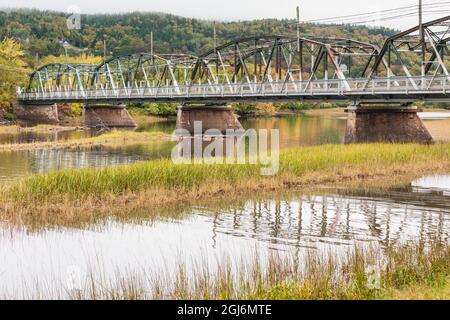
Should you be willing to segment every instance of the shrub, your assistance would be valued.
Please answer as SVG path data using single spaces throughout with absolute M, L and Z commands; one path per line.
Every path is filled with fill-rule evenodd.
M 5 120 L 10 121 L 15 121 L 17 120 L 17 116 L 15 114 L 8 112 L 6 112 L 3 117 Z

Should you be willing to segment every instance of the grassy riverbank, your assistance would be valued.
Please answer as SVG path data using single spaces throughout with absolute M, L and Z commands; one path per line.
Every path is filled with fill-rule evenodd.
M 107 147 L 130 145 L 148 142 L 151 141 L 159 141 L 170 140 L 170 136 L 167 134 L 156 132 L 145 132 L 123 131 L 116 130 L 114 131 L 108 132 L 99 136 L 77 139 L 72 139 L 61 141 L 47 141 L 27 143 L 9 144 L 0 144 L 0 152 L 26 150 L 49 149 L 72 149 L 89 148 L 102 146 Z
M 308 191 L 323 187 L 339 187 L 362 190 L 380 189 L 407 184 L 410 180 L 426 174 L 450 172 L 450 144 L 418 145 L 371 144 L 367 145 L 332 145 L 285 150 L 280 153 L 280 170 L 277 176 L 265 177 L 260 175 L 260 165 L 177 165 L 168 160 L 152 161 L 102 169 L 67 170 L 41 175 L 34 175 L 3 187 L 0 197 L 0 220 L 12 225 L 29 226 L 67 225 L 78 226 L 113 216 L 131 219 L 139 215 L 146 220 L 166 214 L 173 219 L 184 211 L 172 209 L 178 205 L 187 209 L 190 204 L 228 199 L 294 190 Z M 335 250 L 330 252 L 299 250 L 300 254 L 284 252 L 267 257 L 260 252 L 240 257 L 218 257 L 218 269 L 213 268 L 204 260 L 192 261 L 192 266 L 187 266 L 185 261 L 175 264 L 175 268 L 158 271 L 135 269 L 110 277 L 96 277 L 102 270 L 92 270 L 79 290 L 69 292 L 63 287 L 48 285 L 38 288 L 37 297 L 66 298 L 66 294 L 75 299 L 450 299 L 450 247 L 447 240 L 437 239 L 428 243 L 418 243 L 384 249 L 373 245 Z
M 192 202 L 201 200 L 230 198 L 258 193 L 298 189 L 302 190 L 341 186 L 363 189 L 374 185 L 378 188 L 409 181 L 422 175 L 434 173 L 445 173 L 450 171 L 450 144 L 418 145 L 370 144 L 372 145 L 333 145 L 299 148 L 281 151 L 280 156 L 280 170 L 276 176 L 266 177 L 260 175 L 260 165 L 177 165 L 168 160 L 159 160 L 102 169 L 64 170 L 41 175 L 34 175 L 4 187 L 0 200 L 0 218 L 10 221 L 20 221 L 49 222 L 67 224 L 87 221 L 113 214 L 126 215 L 141 208 L 158 208 L 176 206 L 179 202 L 187 205 Z
M 47 125 L 41 125 L 31 126 L 25 127 L 17 125 L 3 125 L 5 126 L 0 126 L 0 134 L 10 134 L 25 133 L 23 132 L 30 133 L 50 133 L 68 131 L 73 131 L 78 129 L 78 127 L 70 126 Z
M 184 263 L 180 263 L 179 268 L 172 273 L 157 274 L 135 271 L 117 276 L 114 282 L 106 280 L 94 283 L 89 281 L 79 290 L 70 294 L 70 298 L 81 299 L 226 299 L 288 300 L 317 299 L 333 300 L 338 299 L 363 300 L 378 299 L 450 299 L 450 246 L 446 244 L 433 243 L 427 246 L 419 245 L 405 247 L 398 247 L 385 250 L 371 246 L 366 248 L 356 247 L 345 253 L 334 252 L 320 253 L 316 251 L 308 251 L 303 254 L 274 254 L 264 257 L 257 253 L 248 256 L 244 259 L 225 257 L 218 261 L 219 269 L 209 267 L 205 262 L 195 262 L 193 268 L 188 271 Z

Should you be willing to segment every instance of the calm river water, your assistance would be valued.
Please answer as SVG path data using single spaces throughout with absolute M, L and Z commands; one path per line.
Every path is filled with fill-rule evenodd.
M 4 153 L 0 154 L 0 181 L 15 179 L 34 173 L 40 173 L 67 168 L 92 167 L 102 167 L 130 163 L 138 161 L 169 157 L 175 142 L 153 142 L 140 145 L 128 146 L 121 148 L 103 148 L 99 150 L 84 151 L 70 150 L 38 150 Z M 245 119 L 241 121 L 244 128 L 267 129 L 280 129 L 280 148 L 303 146 L 343 143 L 345 130 L 345 114 L 331 114 L 329 115 L 305 115 L 274 118 Z M 0 134 L 0 144 L 25 142 L 65 140 L 78 137 L 89 136 L 89 132 L 73 131 L 75 132 L 43 133 Z M 423 115 L 425 123 L 435 140 L 450 140 L 450 113 L 427 113 Z M 140 126 L 138 131 L 155 131 L 172 133 L 175 128 L 175 122 L 170 122 Z
M 104 148 L 100 150 L 85 151 L 65 150 L 39 150 L 5 153 L 0 155 L 0 180 L 10 180 L 33 173 L 38 173 L 67 168 L 90 167 L 101 167 L 135 162 L 145 160 L 170 157 L 171 151 L 175 144 L 174 142 L 154 142 L 144 144 L 111 149 Z M 242 120 L 244 128 L 269 129 L 275 128 L 280 130 L 280 147 L 284 148 L 303 145 L 314 145 L 332 143 L 342 143 L 345 130 L 345 118 L 341 116 L 303 116 Z M 0 134 L 0 143 L 19 143 L 38 141 L 47 141 L 64 140 L 91 135 L 87 132 L 74 131 L 76 132 L 63 132 L 47 134 L 26 133 L 20 134 Z M 175 129 L 175 122 L 168 122 L 142 126 L 137 129 L 141 131 L 157 131 L 171 134 Z
M 213 268 L 221 264 L 224 257 L 243 258 L 257 250 L 263 253 L 274 251 L 282 253 L 333 250 L 351 248 L 355 243 L 376 245 L 385 248 L 393 244 L 425 242 L 431 239 L 450 242 L 450 176 L 430 176 L 411 182 L 410 187 L 371 195 L 355 193 L 350 195 L 339 190 L 321 191 L 309 194 L 295 192 L 263 198 L 240 199 L 212 205 L 187 207 L 155 218 L 146 218 L 145 213 L 127 220 L 110 218 L 97 224 L 81 228 L 58 227 L 30 230 L 26 227 L 13 227 L 6 221 L 0 221 L 0 297 L 64 297 L 76 281 L 82 282 L 89 278 L 116 281 L 118 274 L 125 276 L 137 270 L 148 274 L 174 271 L 181 260 L 188 266 L 204 261 Z M 115 149 L 91 151 L 75 151 L 55 150 L 4 153 L 0 154 L 0 180 L 12 180 L 33 173 L 65 168 L 90 166 L 99 167 L 165 157 L 170 154 L 172 143 L 164 142 Z M 280 128 L 281 147 L 335 143 L 342 143 L 346 121 L 340 116 L 297 116 L 282 118 L 272 118 L 242 121 L 246 128 Z M 437 140 L 450 140 L 450 119 L 435 119 L 429 114 L 425 123 Z M 23 136 L 0 136 L 1 143 L 29 139 L 53 139 L 49 137 Z M 138 129 L 172 132 L 175 124 L 169 123 Z M 58 139 L 68 138 L 61 135 Z

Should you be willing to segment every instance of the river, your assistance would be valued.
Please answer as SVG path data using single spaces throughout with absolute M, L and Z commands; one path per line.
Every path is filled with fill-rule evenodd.
M 30 174 L 41 173 L 68 168 L 95 167 L 101 167 L 131 163 L 138 161 L 170 157 L 174 142 L 154 142 L 130 146 L 110 148 L 97 148 L 93 150 L 36 150 L 4 153 L 0 154 L 0 181 L 16 179 Z M 343 143 L 345 131 L 345 115 L 340 113 L 319 114 L 249 119 L 245 119 L 241 121 L 245 129 L 251 128 L 258 129 L 280 129 L 280 148 Z M 93 133 L 80 131 L 63 131 L 65 132 L 42 133 L 32 133 L 34 132 L 0 134 L 0 143 L 20 143 L 40 141 L 57 141 L 89 136 Z M 434 112 L 422 114 L 425 123 L 430 132 L 437 141 L 443 141 L 450 140 L 450 113 Z M 141 131 L 172 133 L 175 128 L 175 122 L 162 122 L 162 123 L 142 125 L 136 130 Z
M 317 251 L 338 250 L 352 247 L 356 244 L 371 244 L 384 248 L 397 244 L 425 243 L 429 240 L 450 241 L 450 176 L 427 176 L 412 182 L 409 186 L 387 192 L 368 194 L 356 192 L 349 193 L 340 189 L 305 193 L 298 191 L 264 197 L 257 196 L 241 199 L 232 199 L 217 204 L 187 206 L 155 216 L 142 213 L 128 219 L 109 218 L 96 224 L 80 228 L 56 226 L 35 230 L 11 225 L 6 221 L 0 222 L 0 297 L 66 297 L 70 279 L 73 283 L 73 273 L 81 283 L 87 279 L 116 281 L 118 275 L 132 274 L 137 270 L 150 274 L 160 272 L 174 272 L 181 261 L 189 268 L 202 261 L 216 269 L 226 257 L 244 258 L 256 250 L 265 255 L 271 252 L 292 253 L 297 254 L 311 250 Z M 88 151 L 56 150 L 12 152 L 0 154 L 0 180 L 11 181 L 30 174 L 65 168 L 100 167 L 130 163 L 142 160 L 169 157 L 173 142 L 153 142 L 129 147 Z M 345 129 L 345 119 L 340 115 L 319 115 L 282 117 L 242 120 L 244 128 L 280 128 L 280 144 L 281 148 L 336 143 L 342 143 Z M 437 140 L 450 140 L 450 119 L 429 115 L 424 116 L 426 126 Z M 1 143 L 47 139 L 67 139 L 72 134 L 87 134 L 75 132 L 56 137 L 2 135 L 0 139 Z M 144 126 L 137 129 L 170 132 L 174 129 L 174 123 L 163 123 L 156 126 Z

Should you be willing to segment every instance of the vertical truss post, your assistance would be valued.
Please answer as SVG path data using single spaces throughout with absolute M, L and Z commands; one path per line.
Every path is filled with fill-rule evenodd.
M 303 41 L 300 42 L 299 51 L 299 81 L 303 81 L 303 75 L 304 65 L 303 60 L 304 62 L 303 55 Z

